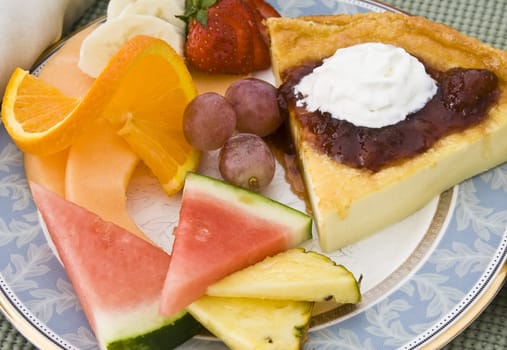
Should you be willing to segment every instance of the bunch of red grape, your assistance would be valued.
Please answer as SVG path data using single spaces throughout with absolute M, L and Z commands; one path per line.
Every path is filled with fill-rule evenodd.
M 263 138 L 272 133 L 282 124 L 282 120 L 277 101 L 277 89 L 269 83 L 255 78 L 245 78 L 232 83 L 225 92 L 225 96 L 215 93 L 206 93 L 199 95 L 189 103 L 185 111 L 183 121 L 183 128 L 186 139 L 193 146 L 202 151 L 208 151 L 220 149 L 219 156 L 219 169 L 224 180 L 251 190 L 258 191 L 267 186 L 272 180 L 275 170 L 275 160 L 273 154 Z

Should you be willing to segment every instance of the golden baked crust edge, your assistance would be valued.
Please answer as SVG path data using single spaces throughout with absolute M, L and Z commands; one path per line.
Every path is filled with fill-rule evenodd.
M 446 70 L 453 67 L 474 68 L 485 68 L 493 71 L 504 83 L 507 79 L 507 52 L 489 46 L 446 25 L 434 22 L 421 17 L 395 13 L 373 13 L 327 16 L 317 16 L 294 18 L 269 18 L 266 22 L 271 40 L 271 51 L 274 75 L 279 83 L 280 76 L 287 69 L 307 61 L 318 60 L 332 55 L 337 49 L 365 42 L 380 42 L 400 46 L 432 67 L 439 70 Z

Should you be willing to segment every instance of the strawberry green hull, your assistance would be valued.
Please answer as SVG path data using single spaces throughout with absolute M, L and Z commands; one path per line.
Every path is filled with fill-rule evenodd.
M 163 283 L 171 258 L 167 253 L 114 224 L 104 221 L 95 214 L 77 205 L 66 200 L 36 184 L 31 184 L 32 193 L 49 233 L 76 293 L 86 316 L 102 349 L 169 349 L 183 343 L 197 333 L 202 328 L 188 313 L 182 312 L 169 317 L 161 316 L 158 311 Z
M 168 316 L 175 314 L 205 294 L 207 287 L 231 273 L 239 270 L 301 243 L 311 237 L 311 218 L 307 215 L 260 195 L 211 178 L 195 174 L 188 174 L 185 183 L 178 225 L 176 229 L 171 261 L 163 289 L 161 303 L 161 313 Z

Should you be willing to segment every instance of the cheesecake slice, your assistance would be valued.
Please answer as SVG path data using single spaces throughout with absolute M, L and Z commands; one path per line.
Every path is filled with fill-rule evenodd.
M 438 194 L 464 180 L 507 161 L 507 52 L 486 45 L 447 26 L 429 21 L 423 18 L 391 13 L 367 13 L 367 14 L 268 19 L 266 23 L 270 34 L 273 73 L 278 84 L 284 84 L 294 69 L 331 56 L 339 49 L 363 43 L 382 43 L 402 48 L 423 62 L 426 67 L 442 72 L 455 68 L 486 69 L 497 77 L 496 96 L 485 112 L 481 120 L 473 125 L 441 136 L 426 150 L 382 165 L 378 169 L 352 165 L 337 160 L 315 145 L 313 133 L 303 126 L 298 116 L 300 110 L 289 103 L 288 107 L 290 131 L 295 145 L 317 228 L 321 247 L 326 252 L 344 247 L 404 218 L 422 207 Z

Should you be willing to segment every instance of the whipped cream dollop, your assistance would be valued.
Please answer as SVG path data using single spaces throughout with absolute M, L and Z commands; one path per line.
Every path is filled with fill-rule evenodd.
M 323 60 L 323 64 L 307 75 L 294 87 L 294 92 L 302 94 L 303 98 L 298 101 L 298 106 L 306 105 L 306 109 L 311 112 L 319 111 L 323 113 L 328 112 L 335 118 L 348 121 L 354 125 L 372 128 L 378 128 L 398 123 L 406 118 L 409 114 L 419 111 L 433 97 L 437 90 L 436 82 L 427 73 L 424 66 L 421 62 L 401 48 L 391 45 L 379 43 L 364 43 L 337 50 L 334 55 Z

